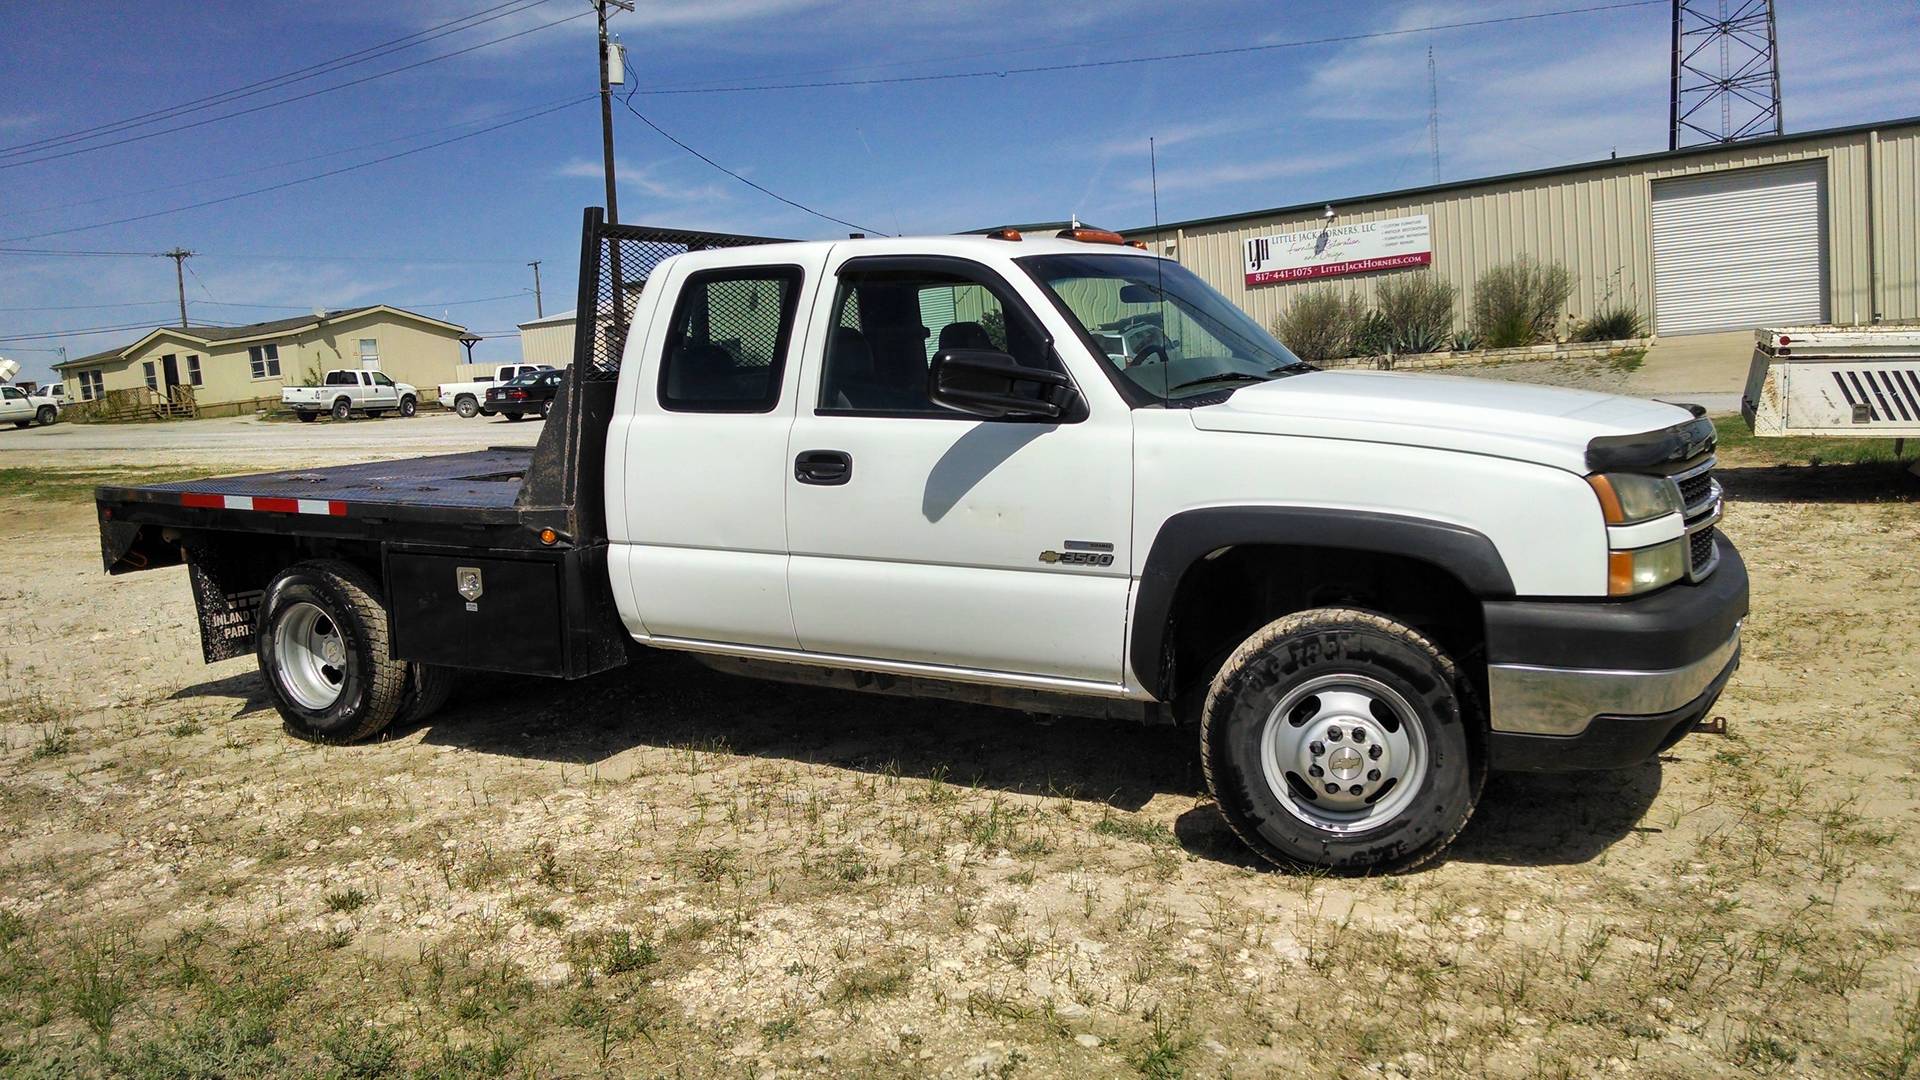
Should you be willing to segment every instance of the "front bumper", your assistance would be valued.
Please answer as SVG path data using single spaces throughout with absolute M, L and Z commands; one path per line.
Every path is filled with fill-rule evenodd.
M 1495 768 L 1552 771 L 1625 767 L 1643 761 L 1678 741 L 1712 707 L 1739 662 L 1740 628 L 1748 609 L 1748 578 L 1738 552 L 1724 536 L 1717 536 L 1718 569 L 1700 583 L 1674 585 L 1645 597 L 1619 601 L 1491 601 L 1486 604 L 1491 765 Z

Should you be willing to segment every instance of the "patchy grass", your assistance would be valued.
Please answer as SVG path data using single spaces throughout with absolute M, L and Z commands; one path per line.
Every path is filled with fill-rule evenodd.
M 207 468 L 119 466 L 94 467 L 22 467 L 0 468 L 0 498 L 79 502 L 90 501 L 97 486 L 136 486 L 204 477 L 211 474 Z
M 1604 356 L 1602 360 L 1608 368 L 1618 373 L 1629 374 L 1638 370 L 1642 365 L 1647 354 L 1647 349 L 1643 347 L 1635 347 L 1612 351 Z
M 1742 465 L 1815 465 L 1832 464 L 1905 463 L 1920 459 L 1920 439 L 1907 440 L 1900 454 L 1895 455 L 1894 440 L 1827 437 L 1760 437 L 1754 436 L 1740 416 L 1714 417 L 1719 452 L 1725 460 Z

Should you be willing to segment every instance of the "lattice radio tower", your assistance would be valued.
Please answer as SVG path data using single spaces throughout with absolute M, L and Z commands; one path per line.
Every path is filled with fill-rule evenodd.
M 1670 96 L 1670 151 L 1684 144 L 1729 143 L 1751 137 L 1783 134 L 1776 25 L 1773 0 L 1673 0 Z

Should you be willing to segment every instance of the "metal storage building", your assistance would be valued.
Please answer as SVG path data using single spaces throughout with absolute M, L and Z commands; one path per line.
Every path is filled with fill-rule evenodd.
M 1692 148 L 1246 213 L 1174 222 L 1127 232 L 1175 257 L 1268 326 L 1302 288 L 1331 283 L 1370 297 L 1378 281 L 1424 264 L 1457 286 L 1459 324 L 1466 325 L 1475 280 L 1488 269 L 1522 255 L 1562 263 L 1578 276 L 1568 315 L 1576 321 L 1619 299 L 1637 308 L 1658 335 L 1752 328 L 1769 323 L 1920 321 L 1920 117 Z M 1322 255 L 1339 245 L 1353 245 L 1354 259 L 1329 265 Z M 1295 255 L 1266 270 L 1273 252 L 1290 245 Z

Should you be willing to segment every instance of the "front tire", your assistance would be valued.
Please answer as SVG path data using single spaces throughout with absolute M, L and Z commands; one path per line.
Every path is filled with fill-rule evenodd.
M 417 413 L 417 404 L 415 398 L 408 396 L 402 398 L 399 409 L 400 415 L 404 418 L 411 418 Z
M 257 658 L 271 696 L 289 732 L 299 738 L 323 743 L 351 743 L 369 738 L 389 726 L 405 703 L 409 664 L 388 657 L 389 620 L 372 579 L 353 565 L 327 559 L 293 565 L 270 582 L 262 599 L 258 619 Z
M 307 411 L 296 411 L 296 415 L 300 423 L 311 423 L 317 420 L 318 414 Z
M 349 419 L 351 412 L 351 401 L 345 397 L 336 400 L 331 409 L 331 415 L 335 421 L 345 421 Z
M 479 414 L 480 410 L 475 398 L 470 395 L 460 395 L 455 401 L 455 411 L 462 418 L 470 419 Z
M 1484 785 L 1486 771 L 1469 735 L 1464 683 L 1451 659 L 1421 633 L 1379 614 L 1353 609 L 1325 608 L 1299 612 L 1271 623 L 1241 643 L 1214 679 L 1204 702 L 1200 734 L 1205 777 L 1229 826 L 1253 851 L 1281 866 L 1355 872 L 1407 871 L 1439 855 L 1465 825 Z
M 57 421 L 57 410 L 53 405 L 39 407 L 36 414 L 36 421 L 41 426 L 49 426 Z

